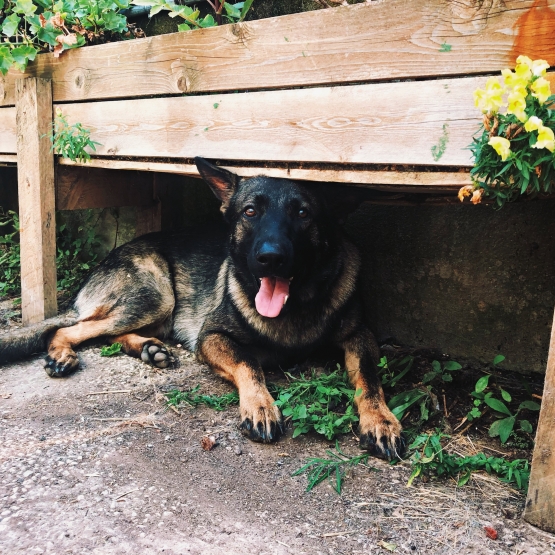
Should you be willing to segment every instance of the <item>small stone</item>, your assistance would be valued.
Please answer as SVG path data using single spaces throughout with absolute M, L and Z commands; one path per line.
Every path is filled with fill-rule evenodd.
M 234 448 L 234 453 L 239 456 L 240 455 L 242 454 L 242 450 L 240 446 L 238 445 L 237 444 Z

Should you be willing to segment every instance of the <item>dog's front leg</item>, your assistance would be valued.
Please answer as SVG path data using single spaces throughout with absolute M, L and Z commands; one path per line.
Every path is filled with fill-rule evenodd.
M 360 326 L 357 331 L 342 342 L 342 346 L 345 351 L 345 365 L 351 382 L 355 388 L 355 401 L 359 414 L 360 447 L 368 451 L 374 456 L 390 459 L 403 456 L 405 449 L 405 440 L 402 435 L 402 426 L 387 406 L 377 371 L 375 359 L 379 351 L 372 332 Z
M 239 391 L 241 419 L 240 430 L 252 440 L 267 443 L 275 441 L 283 432 L 282 416 L 279 410 L 274 404 L 274 400 L 268 391 L 266 386 L 263 372 L 259 362 L 247 354 L 243 348 L 227 336 L 217 333 L 211 333 L 199 339 L 199 345 L 197 349 L 198 358 L 212 367 L 215 372 L 235 385 Z

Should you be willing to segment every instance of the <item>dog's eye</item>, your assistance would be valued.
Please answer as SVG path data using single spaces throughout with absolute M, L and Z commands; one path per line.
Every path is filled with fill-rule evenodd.
M 257 212 L 256 211 L 252 206 L 247 206 L 249 207 L 245 208 L 244 213 L 247 217 L 252 217 L 256 216 Z
M 308 211 L 306 209 L 302 208 L 301 208 L 298 213 L 299 217 L 304 219 L 305 218 L 308 216 Z

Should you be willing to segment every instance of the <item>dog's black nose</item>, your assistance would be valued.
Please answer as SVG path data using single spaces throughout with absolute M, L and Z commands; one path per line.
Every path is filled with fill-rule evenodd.
M 286 256 L 284 250 L 277 245 L 266 242 L 262 244 L 256 256 L 256 259 L 258 263 L 265 271 L 272 272 L 280 270 L 283 267 L 286 260 Z

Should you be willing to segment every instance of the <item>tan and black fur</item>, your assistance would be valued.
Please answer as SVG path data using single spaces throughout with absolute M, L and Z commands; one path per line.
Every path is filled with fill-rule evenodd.
M 170 355 L 162 340 L 171 337 L 196 353 L 197 357 L 240 390 L 241 430 L 254 441 L 273 442 L 283 431 L 281 415 L 265 385 L 263 366 L 304 358 L 320 346 L 334 344 L 345 350 L 345 365 L 354 387 L 363 392 L 355 398 L 360 417 L 360 446 L 378 456 L 392 458 L 405 450 L 400 424 L 387 407 L 376 370 L 379 351 L 373 336 L 365 325 L 357 289 L 360 261 L 356 248 L 345 238 L 319 197 L 305 187 L 288 180 L 259 177 L 243 179 L 200 158 L 195 161 L 202 176 L 220 200 L 227 227 L 189 231 L 178 234 L 148 234 L 115 250 L 89 275 L 68 313 L 0 338 L 0 363 L 13 360 L 47 348 L 46 371 L 51 376 L 64 376 L 75 370 L 79 363 L 74 348 L 84 341 L 101 336 L 122 344 L 124 352 L 163 369 L 170 363 Z M 277 317 L 264 317 L 256 309 L 254 299 L 264 275 L 290 280 L 289 297 Z

